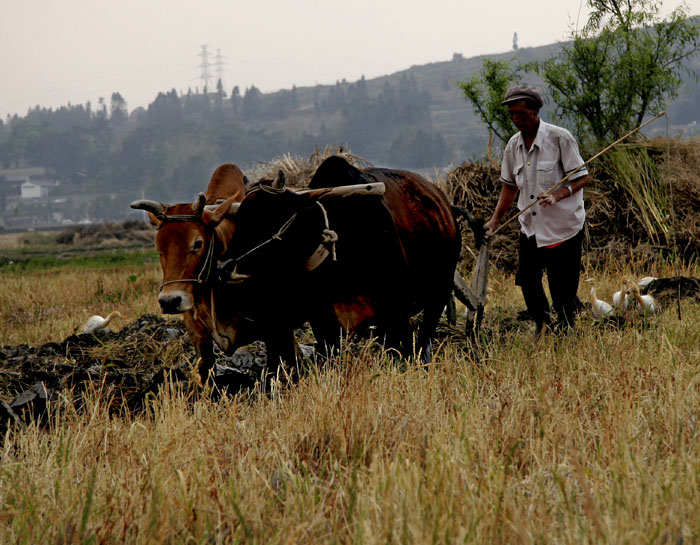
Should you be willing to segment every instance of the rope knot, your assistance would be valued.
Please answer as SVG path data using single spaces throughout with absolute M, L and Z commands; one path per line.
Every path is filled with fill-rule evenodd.
M 335 244 L 338 240 L 338 236 L 336 232 L 331 229 L 327 228 L 323 230 L 322 237 L 322 244 L 325 246 L 331 245 L 332 260 L 337 262 L 336 253 L 336 249 Z

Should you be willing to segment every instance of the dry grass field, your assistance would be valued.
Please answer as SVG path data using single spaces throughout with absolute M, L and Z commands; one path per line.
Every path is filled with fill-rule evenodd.
M 511 276 L 496 271 L 489 280 L 493 290 L 478 347 L 445 325 L 432 364 L 422 367 L 399 362 L 372 345 L 353 346 L 332 363 L 312 370 L 295 385 L 265 394 L 255 391 L 221 399 L 165 387 L 142 412 L 114 415 L 98 384 L 80 411 L 63 395 L 51 405 L 49 424 L 10 428 L 0 440 L 0 544 L 101 544 L 346 543 L 367 544 L 538 543 L 683 544 L 700 542 L 700 304 L 686 300 L 657 316 L 639 317 L 621 329 L 599 324 L 584 312 L 576 335 L 535 339 L 528 325 L 515 319 L 524 304 Z M 161 271 L 149 256 L 125 264 L 0 271 L 0 345 L 37 344 L 62 339 L 76 330 L 89 315 L 119 310 L 126 324 L 145 312 L 157 312 L 156 293 Z M 598 293 L 609 300 L 622 275 L 700 276 L 698 267 L 659 262 L 650 271 L 642 261 L 586 272 L 598 281 Z M 587 301 L 587 285 L 582 283 L 580 296 Z

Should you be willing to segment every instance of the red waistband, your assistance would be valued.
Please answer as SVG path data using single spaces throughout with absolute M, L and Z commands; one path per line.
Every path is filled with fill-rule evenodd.
M 561 242 L 546 246 L 544 247 L 547 249 L 551 249 L 556 247 L 564 243 L 566 241 L 561 241 Z

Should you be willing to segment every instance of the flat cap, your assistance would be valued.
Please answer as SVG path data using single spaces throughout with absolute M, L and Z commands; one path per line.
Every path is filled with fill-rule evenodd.
M 543 100 L 541 95 L 535 87 L 526 84 L 524 85 L 518 85 L 510 87 L 505 94 L 504 101 L 500 104 L 505 105 L 521 100 L 530 100 L 534 102 L 538 105 L 538 109 L 543 107 Z

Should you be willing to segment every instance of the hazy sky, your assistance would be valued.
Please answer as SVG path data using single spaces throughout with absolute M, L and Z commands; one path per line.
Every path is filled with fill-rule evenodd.
M 469 0 L 354 0 L 341 2 L 309 0 L 0 0 L 0 117 L 16 113 L 23 115 L 33 106 L 54 107 L 91 101 L 94 109 L 100 96 L 108 102 L 113 91 L 121 92 L 130 110 L 151 103 L 158 92 L 175 88 L 178 92 L 201 86 L 201 45 L 208 44 L 209 63 L 215 64 L 217 48 L 223 58 L 223 80 L 227 94 L 237 84 L 242 91 L 254 84 L 264 92 L 297 86 L 334 83 L 338 79 L 356 80 L 363 75 L 368 79 L 426 63 L 449 60 L 456 51 L 466 57 L 509 51 L 516 31 L 520 47 L 538 46 L 567 38 L 570 27 L 583 26 L 587 17 L 586 0 L 533 0 L 527 1 Z M 690 14 L 700 14 L 700 0 L 687 0 Z M 677 0 L 665 0 L 663 12 L 668 13 L 681 3 Z M 209 70 L 216 76 L 214 65 Z

